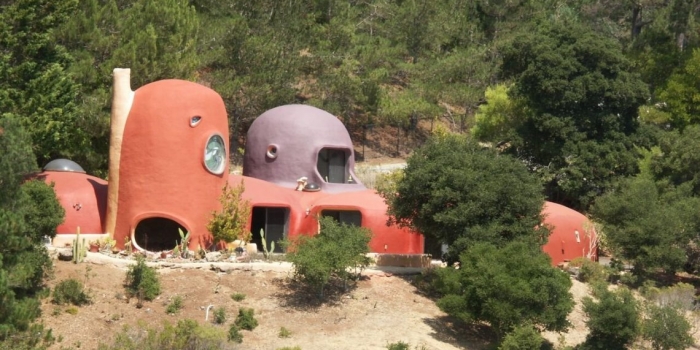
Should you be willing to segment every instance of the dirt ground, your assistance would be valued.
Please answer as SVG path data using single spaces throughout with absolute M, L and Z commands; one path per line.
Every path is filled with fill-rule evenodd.
M 108 343 L 124 325 L 138 326 L 139 321 L 151 326 L 159 326 L 166 320 L 174 324 L 180 319 L 189 318 L 204 323 L 207 305 L 225 306 L 228 320 L 222 329 L 226 330 L 240 307 L 254 308 L 259 325 L 254 331 L 243 331 L 244 337 L 241 349 L 274 349 L 287 346 L 300 346 L 303 350 L 322 349 L 383 349 L 390 343 L 401 341 L 429 349 L 483 349 L 486 345 L 479 336 L 478 331 L 455 327 L 451 319 L 438 309 L 434 302 L 418 293 L 410 283 L 411 277 L 374 273 L 366 274 L 353 290 L 337 298 L 337 302 L 318 305 L 314 296 L 299 296 L 288 283 L 288 272 L 234 270 L 227 273 L 217 272 L 207 269 L 159 268 L 163 292 L 157 300 L 146 302 L 141 309 L 137 308 L 135 300 L 127 301 L 124 296 L 123 282 L 126 270 L 109 264 L 101 265 L 90 263 L 74 264 L 70 262 L 55 261 L 55 277 L 48 283 L 52 287 L 61 280 L 75 278 L 85 282 L 93 298 L 93 304 L 80 307 L 75 315 L 66 312 L 67 307 L 58 307 L 46 299 L 42 307 L 43 321 L 61 341 L 53 347 L 71 346 L 82 349 L 95 349 L 100 342 Z M 165 310 L 171 298 L 179 295 L 184 298 L 184 308 L 178 315 L 168 315 Z M 233 301 L 230 295 L 235 292 L 244 293 L 247 297 L 241 302 Z M 278 338 L 281 326 L 291 331 L 291 338 Z
M 126 267 L 97 259 L 79 264 L 54 260 L 54 275 L 49 282 L 50 287 L 65 279 L 74 278 L 84 282 L 93 300 L 93 304 L 79 307 L 76 314 L 67 313 L 68 306 L 57 306 L 45 299 L 42 306 L 42 320 L 60 341 L 53 347 L 71 346 L 82 349 L 95 349 L 99 343 L 110 343 L 114 335 L 126 325 L 139 328 L 141 323 L 151 327 L 160 327 L 165 320 L 173 324 L 178 320 L 188 318 L 204 324 L 207 305 L 226 308 L 227 322 L 221 328 L 226 331 L 241 307 L 253 308 L 260 324 L 254 331 L 243 331 L 244 339 L 240 349 L 275 349 L 287 346 L 300 346 L 303 350 L 324 349 L 385 349 L 387 344 L 402 341 L 423 349 L 485 349 L 489 347 L 489 333 L 487 328 L 469 327 L 454 320 L 438 309 L 434 302 L 420 293 L 411 283 L 415 275 L 396 275 L 376 270 L 366 270 L 357 285 L 346 293 L 329 298 L 330 302 L 321 303 L 315 296 L 299 292 L 289 278 L 291 273 L 279 262 L 264 263 L 262 268 L 250 268 L 243 263 L 225 272 L 213 270 L 211 264 L 197 264 L 200 268 L 186 268 L 176 263 L 158 267 L 163 293 L 153 302 L 145 302 L 142 308 L 137 308 L 135 300 L 126 299 L 123 285 Z M 545 332 L 544 337 L 556 345 L 574 345 L 583 341 L 586 335 L 585 318 L 581 309 L 581 299 L 590 293 L 587 285 L 573 280 L 572 293 L 577 305 L 569 317 L 573 327 L 565 334 Z M 176 315 L 166 314 L 166 306 L 176 295 L 184 298 L 184 308 Z M 291 338 L 278 337 L 281 326 L 291 331 Z M 236 302 L 230 297 L 234 293 L 246 294 L 244 301 Z M 209 322 L 214 318 L 210 311 Z

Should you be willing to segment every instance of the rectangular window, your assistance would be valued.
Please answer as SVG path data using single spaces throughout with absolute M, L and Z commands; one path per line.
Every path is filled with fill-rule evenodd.
M 348 157 L 345 150 L 339 149 L 334 149 L 324 148 L 318 153 L 317 168 L 319 173 L 324 180 L 329 183 L 345 183 L 347 176 L 346 177 L 347 172 L 346 165 Z
M 359 211 L 349 210 L 323 210 L 321 213 L 322 216 L 327 217 L 331 217 L 338 222 L 346 224 L 360 227 L 362 222 L 362 216 Z

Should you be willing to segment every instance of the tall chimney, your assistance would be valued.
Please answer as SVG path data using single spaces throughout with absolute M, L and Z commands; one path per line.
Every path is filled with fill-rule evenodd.
M 110 141 L 109 156 L 108 186 L 107 209 L 104 231 L 112 238 L 115 232 L 118 202 L 119 186 L 120 161 L 124 130 L 129 113 L 133 103 L 134 93 L 131 89 L 130 84 L 130 69 L 115 68 L 113 71 L 113 96 L 111 110 Z

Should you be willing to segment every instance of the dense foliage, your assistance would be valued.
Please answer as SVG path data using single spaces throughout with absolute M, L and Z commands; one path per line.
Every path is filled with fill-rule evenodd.
M 159 280 L 157 271 L 154 268 L 147 265 L 144 257 L 137 255 L 136 264 L 130 265 L 126 273 L 125 286 L 130 295 L 139 299 L 139 301 L 146 300 L 150 301 L 155 299 L 161 292 L 160 280 Z
M 212 213 L 212 217 L 207 225 L 207 230 L 212 234 L 215 244 L 222 242 L 229 243 L 235 240 L 239 240 L 243 243 L 249 242 L 252 236 L 250 231 L 247 227 L 247 223 L 251 212 L 251 206 L 249 200 L 244 200 L 242 196 L 245 189 L 243 179 L 240 184 L 234 187 L 230 186 L 227 182 L 223 189 L 219 200 L 221 204 L 222 209 Z
M 32 322 L 40 315 L 39 302 L 37 294 L 43 287 L 44 278 L 51 268 L 51 263 L 43 243 L 45 236 L 51 238 L 55 236 L 57 226 L 63 221 L 64 213 L 52 188 L 40 181 L 32 181 L 22 184 L 24 176 L 35 170 L 34 156 L 31 150 L 30 134 L 26 133 L 17 119 L 7 114 L 0 117 L 0 206 L 0 349 L 9 346 L 15 348 L 39 348 L 43 346 L 44 331 L 41 326 L 31 326 Z
M 510 156 L 501 154 L 492 149 L 486 148 L 461 136 L 448 136 L 431 140 L 408 158 L 404 174 L 396 183 L 395 188 L 385 188 L 382 193 L 389 205 L 389 213 L 394 221 L 401 225 L 409 227 L 450 245 L 450 260 L 455 261 L 463 250 L 478 242 L 485 242 L 500 246 L 514 240 L 525 240 L 538 244 L 546 242 L 547 229 L 541 226 L 542 218 L 540 213 L 544 204 L 541 182 L 528 172 L 523 164 Z
M 598 300 L 596 301 L 589 297 L 583 299 L 583 310 L 588 317 L 587 325 L 590 332 L 581 348 L 585 350 L 590 349 L 598 349 L 623 350 L 635 340 L 639 334 L 639 306 L 631 291 L 625 288 L 621 288 L 615 291 L 610 291 L 605 288 L 599 288 L 596 292 Z
M 328 217 L 319 217 L 320 231 L 317 235 L 311 236 L 301 235 L 292 240 L 286 257 L 293 265 L 295 278 L 306 285 L 315 289 L 323 296 L 325 286 L 333 279 L 337 279 L 345 283 L 359 271 L 369 264 L 366 254 L 370 251 L 368 246 L 371 236 L 368 229 L 337 222 L 332 218 Z
M 461 264 L 458 272 L 459 284 L 437 302 L 440 308 L 449 314 L 460 318 L 467 322 L 473 323 L 487 321 L 498 335 L 502 336 L 525 324 L 531 324 L 548 330 L 563 331 L 570 325 L 566 318 L 575 304 L 569 291 L 572 282 L 567 274 L 551 266 L 550 259 L 535 246 L 521 242 L 514 242 L 499 248 L 489 244 L 481 243 L 474 245 L 461 255 Z M 513 333 L 512 337 L 526 335 Z M 522 328 L 515 333 L 527 332 Z

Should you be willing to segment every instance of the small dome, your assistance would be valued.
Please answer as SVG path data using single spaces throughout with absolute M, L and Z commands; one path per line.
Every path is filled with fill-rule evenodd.
M 44 166 L 43 171 L 69 172 L 81 173 L 85 173 L 84 169 L 79 165 L 73 161 L 66 159 L 56 159 L 51 161 Z

